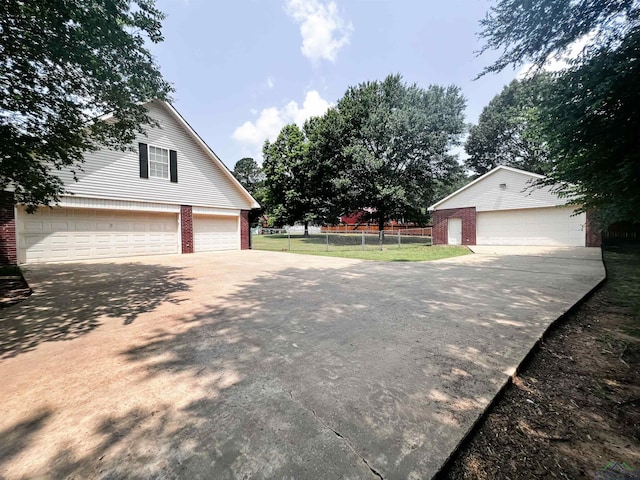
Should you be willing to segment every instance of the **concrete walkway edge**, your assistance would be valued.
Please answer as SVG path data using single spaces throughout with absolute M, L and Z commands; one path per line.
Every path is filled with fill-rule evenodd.
M 448 469 L 460 450 L 468 444 L 481 427 L 488 416 L 503 397 L 505 392 L 513 383 L 513 379 L 518 376 L 521 371 L 529 365 L 533 358 L 541 350 L 541 345 L 551 332 L 561 324 L 570 315 L 586 302 L 598 289 L 600 289 L 607 279 L 606 268 L 605 269 L 605 276 L 590 290 L 572 306 L 568 309 L 555 320 L 551 322 L 539 338 L 538 338 L 529 351 L 517 366 L 512 374 L 508 376 L 504 383 L 493 398 L 479 415 L 467 432 L 453 450 L 437 472 L 432 478 L 432 480 L 443 480 L 442 473 Z

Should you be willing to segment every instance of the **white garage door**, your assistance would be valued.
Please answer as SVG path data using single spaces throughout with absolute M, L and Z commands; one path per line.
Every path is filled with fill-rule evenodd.
M 585 246 L 585 225 L 586 219 L 584 214 L 572 216 L 573 208 L 569 207 L 561 207 L 557 208 L 543 208 L 481 212 L 477 213 L 477 232 L 476 244 L 481 245 L 535 245 L 558 246 Z
M 28 214 L 21 208 L 18 212 L 17 230 L 19 257 L 21 263 L 49 262 L 140 255 L 178 253 L 178 223 L 177 214 L 165 213 L 129 212 L 93 209 L 55 208 L 41 208 L 34 214 Z
M 238 226 L 238 217 L 210 216 L 194 215 L 193 220 L 194 242 L 194 252 L 240 249 L 240 240 Z

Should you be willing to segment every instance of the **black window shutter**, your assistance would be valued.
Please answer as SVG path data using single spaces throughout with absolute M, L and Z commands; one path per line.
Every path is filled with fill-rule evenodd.
M 148 153 L 147 144 L 143 143 L 139 143 L 139 158 L 140 174 L 140 178 L 149 178 L 148 167 Z
M 170 156 L 169 154 L 170 160 L 170 181 L 176 183 L 178 182 L 177 158 L 177 152 L 174 150 L 170 150 Z

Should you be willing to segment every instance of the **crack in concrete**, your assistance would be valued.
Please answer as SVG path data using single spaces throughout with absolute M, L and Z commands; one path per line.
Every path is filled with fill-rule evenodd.
M 343 440 L 352 452 L 364 462 L 364 463 L 375 476 L 381 480 L 384 480 L 384 477 L 375 469 L 370 465 L 366 458 L 357 451 L 350 440 L 339 432 L 332 428 L 327 424 L 316 414 L 315 410 L 306 406 L 299 401 L 295 400 L 291 391 L 288 392 L 293 401 L 304 408 L 311 411 L 318 422 L 324 427 L 332 432 L 338 437 Z
M 314 410 L 312 411 L 320 423 L 333 432 L 337 436 L 345 441 L 345 442 L 355 455 L 362 459 L 362 460 L 372 473 L 378 477 L 379 479 L 384 480 L 383 476 L 370 465 L 366 458 L 357 452 L 349 439 L 345 437 L 337 431 L 333 429 L 327 425 L 321 420 L 317 416 Z

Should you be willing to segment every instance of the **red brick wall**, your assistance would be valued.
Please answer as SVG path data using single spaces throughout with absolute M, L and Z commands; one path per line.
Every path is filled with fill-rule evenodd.
M 449 209 L 437 210 L 433 212 L 433 230 L 432 237 L 434 245 L 444 245 L 448 244 L 448 219 L 452 217 L 455 218 L 461 218 L 462 222 L 462 245 L 476 245 L 476 211 L 475 207 L 469 207 L 467 208 Z
M 600 247 L 602 243 L 602 233 L 601 228 L 598 221 L 597 222 L 596 213 L 592 210 L 586 212 L 586 247 Z
M 194 253 L 193 226 L 193 219 L 192 206 L 187 206 L 183 205 L 181 208 L 180 216 L 182 252 L 183 254 L 190 253 Z
M 250 235 L 249 212 L 248 210 L 241 210 L 240 220 L 241 240 L 241 250 L 250 249 Z
M 14 199 L 13 194 L 5 192 L 0 192 L 0 264 L 17 264 L 16 226 L 14 203 Z

